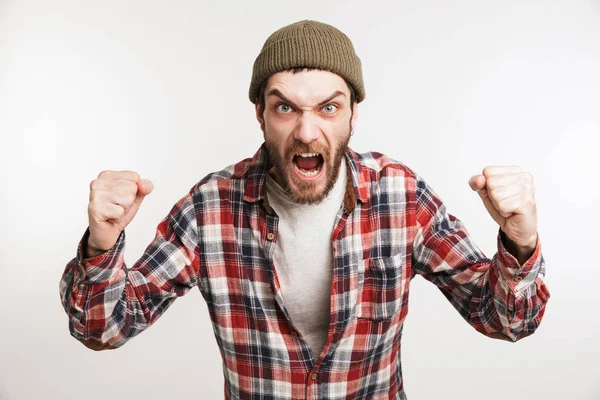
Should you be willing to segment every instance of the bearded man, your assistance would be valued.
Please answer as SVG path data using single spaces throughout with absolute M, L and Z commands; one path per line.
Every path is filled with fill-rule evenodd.
M 406 165 L 377 152 L 357 153 L 348 146 L 365 92 L 360 61 L 349 38 L 332 25 L 304 19 L 275 31 L 266 41 L 255 62 L 249 92 L 265 141 L 252 157 L 203 178 L 180 199 L 157 227 L 156 235 L 139 260 L 129 270 L 124 263 L 125 229 L 154 185 L 134 171 L 104 171 L 90 184 L 89 225 L 62 277 L 60 290 L 71 334 L 89 348 L 97 350 L 118 348 L 154 323 L 176 299 L 197 285 L 206 302 L 223 362 L 225 399 L 406 399 L 400 359 L 400 338 L 407 313 L 411 279 L 418 274 L 437 286 L 468 324 L 484 335 L 514 342 L 533 333 L 539 326 L 550 296 L 544 281 L 545 266 L 538 235 L 532 175 L 515 166 L 488 166 L 468 181 L 498 226 L 498 252 L 490 260 L 478 249 L 460 220 L 448 213 L 442 201 L 424 179 Z

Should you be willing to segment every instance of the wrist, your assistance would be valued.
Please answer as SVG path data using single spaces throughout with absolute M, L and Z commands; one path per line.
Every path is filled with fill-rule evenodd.
M 86 246 L 84 250 L 84 257 L 86 258 L 90 258 L 95 257 L 104 253 L 107 251 L 97 247 L 91 239 L 88 239 Z
M 518 244 L 516 244 L 518 247 L 524 251 L 532 251 L 536 248 L 538 236 L 537 231 L 528 242 L 522 245 Z
M 537 245 L 538 236 L 537 231 L 532 238 L 523 244 L 519 244 L 511 239 L 510 237 L 503 232 L 504 237 L 505 241 L 504 241 L 506 249 L 516 258 L 521 265 L 527 261 L 533 254 Z

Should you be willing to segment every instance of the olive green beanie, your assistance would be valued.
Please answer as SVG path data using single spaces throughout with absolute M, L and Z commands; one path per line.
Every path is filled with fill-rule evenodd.
M 311 67 L 331 71 L 346 79 L 353 87 L 356 93 L 356 101 L 361 102 L 365 96 L 361 63 L 348 36 L 333 26 L 313 20 L 303 20 L 283 27 L 272 33 L 267 39 L 253 66 L 253 72 L 249 90 L 249 97 L 251 102 L 255 103 L 262 83 L 275 73 L 294 67 Z

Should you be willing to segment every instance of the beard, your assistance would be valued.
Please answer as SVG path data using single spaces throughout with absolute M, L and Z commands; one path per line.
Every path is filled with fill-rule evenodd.
M 265 132 L 265 142 L 269 157 L 270 166 L 269 171 L 273 174 L 275 179 L 288 195 L 291 201 L 298 204 L 316 204 L 321 202 L 330 192 L 336 183 L 339 173 L 341 163 L 349 144 L 350 138 L 350 129 L 347 134 L 334 150 L 322 144 L 318 143 L 306 144 L 296 139 L 291 145 L 286 148 L 283 157 L 277 147 L 272 141 L 268 140 Z M 311 182 L 303 181 L 297 178 L 292 168 L 295 168 L 293 159 L 295 155 L 301 153 L 319 153 L 323 158 L 321 167 L 323 174 L 317 181 Z M 294 180 L 293 184 L 290 179 Z

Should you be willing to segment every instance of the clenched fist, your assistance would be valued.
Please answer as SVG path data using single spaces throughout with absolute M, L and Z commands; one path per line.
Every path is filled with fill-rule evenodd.
M 536 247 L 537 237 L 537 218 L 536 203 L 534 197 L 534 187 L 533 178 L 531 174 L 522 170 L 519 166 L 489 166 L 483 169 L 482 174 L 472 176 L 468 183 L 473 191 L 477 191 L 491 217 L 498 223 L 502 230 L 519 248 L 531 251 Z
M 144 197 L 153 191 L 152 181 L 145 179 L 140 179 L 139 173 L 132 171 L 103 171 L 90 184 L 90 193 L 88 209 L 90 235 L 88 239 L 86 256 L 91 257 L 102 253 L 111 248 L 116 242 L 120 234 L 135 216 Z

